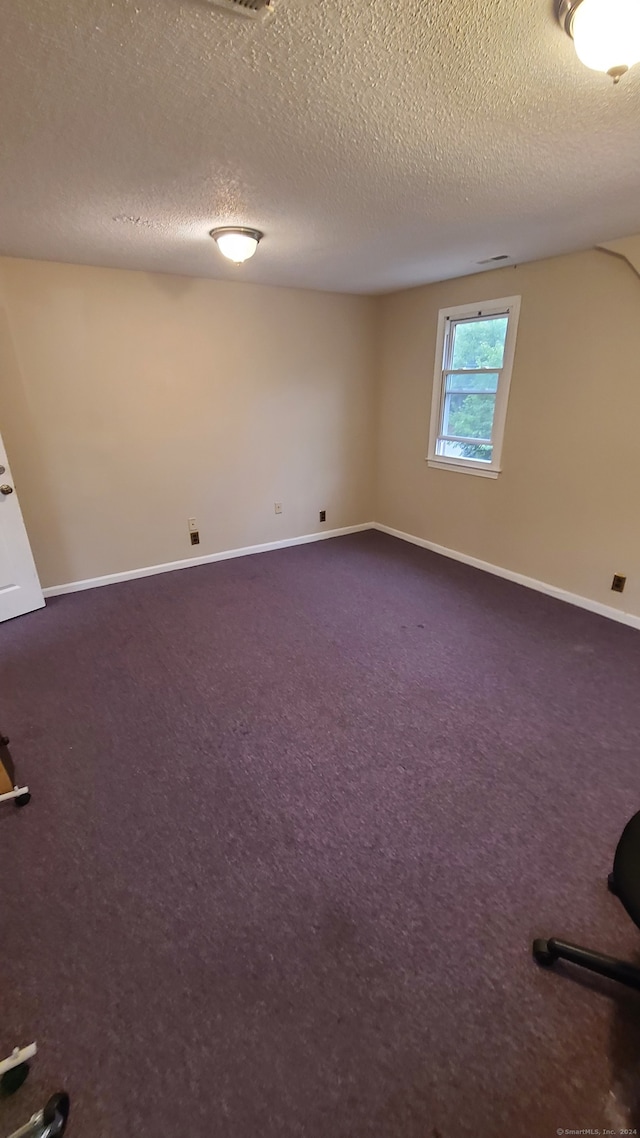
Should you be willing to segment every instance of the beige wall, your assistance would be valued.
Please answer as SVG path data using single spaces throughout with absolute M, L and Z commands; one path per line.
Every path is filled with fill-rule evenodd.
M 318 509 L 327 509 L 327 529 L 371 521 L 373 514 L 374 371 L 373 358 L 374 301 L 366 298 L 10 259 L 0 259 L 0 430 L 6 443 L 41 581 L 47 586 L 318 531 Z M 193 550 L 186 530 L 189 515 L 198 518 L 202 544 Z M 274 515 L 274 501 L 283 502 L 283 515 Z
M 0 420 L 41 579 L 45 586 L 316 532 L 319 508 L 327 509 L 327 529 L 377 520 L 399 530 L 640 616 L 640 527 L 637 523 L 640 476 L 640 281 L 622 258 L 594 251 L 446 282 L 375 299 L 0 258 Z M 500 477 L 494 480 L 428 468 L 425 462 L 438 309 L 443 307 L 520 293 L 522 307 Z M 629 575 L 627 590 L 621 598 L 609 590 L 613 571 Z M 186 529 L 189 515 L 198 520 L 202 544 L 193 550 Z M 375 372 L 378 400 L 377 466 L 375 452 Z M 283 515 L 274 515 L 273 502 L 283 501 Z
M 640 614 L 640 281 L 626 262 L 603 252 L 592 251 L 431 285 L 382 298 L 380 305 L 379 423 L 376 520 L 400 530 L 634 614 Z M 502 460 L 503 471 L 496 480 L 429 468 L 425 461 L 433 375 L 437 317 L 439 308 L 519 294 L 523 297 Z M 614 571 L 630 576 L 622 597 L 609 589 Z

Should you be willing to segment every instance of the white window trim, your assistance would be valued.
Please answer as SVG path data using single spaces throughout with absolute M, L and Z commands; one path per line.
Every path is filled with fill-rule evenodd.
M 509 394 L 514 358 L 521 300 L 520 295 L 439 310 L 433 388 L 427 462 L 430 467 L 449 470 L 496 479 L 501 471 L 501 458 Z M 482 316 L 503 315 L 508 313 L 509 317 L 503 364 L 498 385 L 492 435 L 493 454 L 491 463 L 485 463 L 475 459 L 440 457 L 436 452 L 444 385 L 443 381 L 445 340 L 449 321 L 478 315 Z

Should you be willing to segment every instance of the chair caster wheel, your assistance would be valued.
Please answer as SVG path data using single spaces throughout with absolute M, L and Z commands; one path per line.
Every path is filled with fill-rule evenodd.
M 29 1063 L 23 1062 L 5 1072 L 0 1080 L 0 1094 L 7 1096 L 14 1094 L 24 1084 L 29 1072 Z
M 48 1137 L 52 1138 L 63 1135 L 66 1129 L 70 1108 L 70 1102 L 69 1095 L 65 1092 L 59 1092 L 51 1097 L 45 1105 L 42 1116 L 42 1120 L 46 1127 L 44 1134 Z
M 614 873 L 609 873 L 607 880 L 607 884 L 609 892 L 610 892 L 615 896 L 617 896 L 617 890 L 615 886 Z
M 544 939 L 539 938 L 534 940 L 532 949 L 534 960 L 540 965 L 544 967 L 550 967 L 556 958 L 550 951 L 548 945 L 548 941 Z
M 16 807 L 22 807 L 26 805 L 30 802 L 31 798 L 30 792 L 25 792 L 25 793 L 15 798 L 15 803 Z

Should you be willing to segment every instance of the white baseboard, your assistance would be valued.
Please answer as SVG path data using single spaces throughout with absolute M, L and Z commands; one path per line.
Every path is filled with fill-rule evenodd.
M 173 562 L 155 565 L 44 588 L 43 593 L 46 598 L 94 588 L 157 574 L 174 571 L 233 558 L 246 556 L 328 539 L 375 528 L 374 523 L 370 522 L 261 544 L 257 545 L 203 555 Z
M 237 549 L 223 551 L 173 562 L 155 565 L 49 587 L 43 589 L 44 597 L 51 597 L 162 573 L 170 572 L 204 564 L 271 551 L 373 529 L 492 574 L 634 628 L 640 629 L 640 616 L 619 610 L 614 607 L 570 592 L 561 588 L 487 562 L 474 557 L 376 522 L 370 522 Z
M 435 543 L 395 529 L 380 523 L 374 523 L 373 528 L 446 557 L 459 561 L 513 582 L 634 628 L 640 629 L 640 616 L 619 610 L 612 606 L 575 594 L 556 586 L 529 577 L 511 570 L 500 567 L 463 553 L 442 546 Z

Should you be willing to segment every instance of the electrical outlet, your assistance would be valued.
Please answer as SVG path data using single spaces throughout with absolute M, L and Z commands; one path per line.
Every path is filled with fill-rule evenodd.
M 623 575 L 615 574 L 613 578 L 613 582 L 611 587 L 614 592 L 623 593 L 625 587 L 627 578 Z
M 326 522 L 326 510 L 320 510 L 319 513 L 319 521 L 322 523 Z
M 282 504 L 281 502 L 277 502 L 275 503 L 274 504 L 274 510 L 275 514 L 282 514 Z
M 196 530 L 190 532 L 190 539 L 192 547 L 200 543 L 199 532 Z
M 198 528 L 196 519 L 193 517 L 188 517 L 188 529 L 190 533 L 197 532 Z

